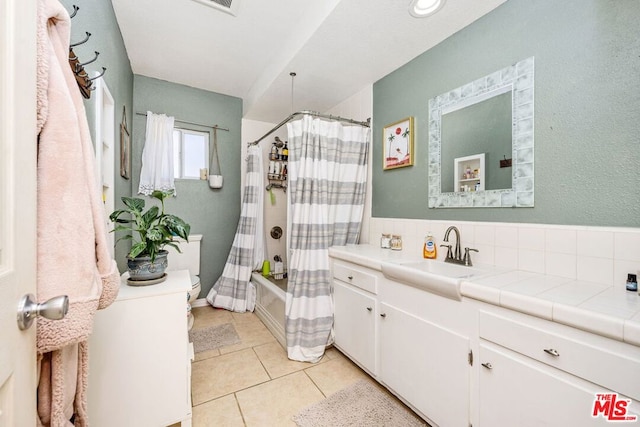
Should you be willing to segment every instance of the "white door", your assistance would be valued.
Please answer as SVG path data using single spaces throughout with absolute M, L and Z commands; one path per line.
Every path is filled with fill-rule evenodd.
M 470 367 L 468 363 L 469 339 L 397 308 L 389 304 L 381 303 L 379 307 L 379 342 L 384 344 L 379 347 L 379 376 L 382 382 L 404 399 L 438 426 L 466 427 L 470 425 L 469 405 L 470 391 Z
M 334 323 L 335 345 L 358 362 L 363 367 L 375 376 L 376 372 L 376 343 L 375 339 L 376 311 L 376 300 L 371 296 L 347 286 L 338 281 L 334 281 Z
M 0 427 L 25 426 L 34 426 L 36 422 L 36 369 L 35 326 L 23 332 L 19 330 L 16 322 L 18 301 L 26 293 L 35 293 L 36 269 L 36 132 L 35 126 L 36 106 L 36 0 L 1 0 L 0 5 Z

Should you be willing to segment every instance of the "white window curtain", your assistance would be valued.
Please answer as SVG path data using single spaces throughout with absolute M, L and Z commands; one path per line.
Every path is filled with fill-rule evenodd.
M 154 114 L 148 110 L 147 117 L 145 143 L 142 156 L 142 164 L 138 194 L 150 195 L 154 190 L 167 191 L 173 190 L 175 195 L 174 171 L 173 158 L 173 131 L 175 118 L 161 114 Z

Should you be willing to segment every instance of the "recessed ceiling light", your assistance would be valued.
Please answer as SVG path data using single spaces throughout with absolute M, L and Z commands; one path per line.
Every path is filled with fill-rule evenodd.
M 412 0 L 409 7 L 409 12 L 412 16 L 420 18 L 428 16 L 433 14 L 439 10 L 444 4 L 445 0 Z

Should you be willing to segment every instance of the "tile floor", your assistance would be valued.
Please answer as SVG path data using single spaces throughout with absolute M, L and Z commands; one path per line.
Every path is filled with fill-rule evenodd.
M 198 353 L 192 367 L 193 427 L 224 426 L 261 426 L 296 426 L 291 417 L 304 408 L 317 402 L 365 377 L 375 383 L 369 376 L 336 349 L 329 349 L 322 360 L 316 364 L 289 361 L 285 351 L 254 313 L 234 313 L 206 306 L 192 309 L 195 317 L 194 329 L 225 323 L 233 323 L 242 342 L 214 350 Z

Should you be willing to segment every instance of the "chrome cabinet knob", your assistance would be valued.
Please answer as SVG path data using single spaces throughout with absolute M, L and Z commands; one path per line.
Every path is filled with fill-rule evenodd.
M 69 299 L 67 295 L 57 296 L 39 304 L 35 302 L 35 298 L 33 294 L 27 294 L 21 298 L 18 307 L 17 320 L 18 326 L 20 330 L 25 330 L 30 327 L 37 316 L 42 316 L 51 320 L 59 320 L 65 317 L 69 308 Z
M 550 349 L 544 349 L 544 352 L 555 357 L 559 357 L 560 355 L 558 351 L 552 348 L 548 348 Z

